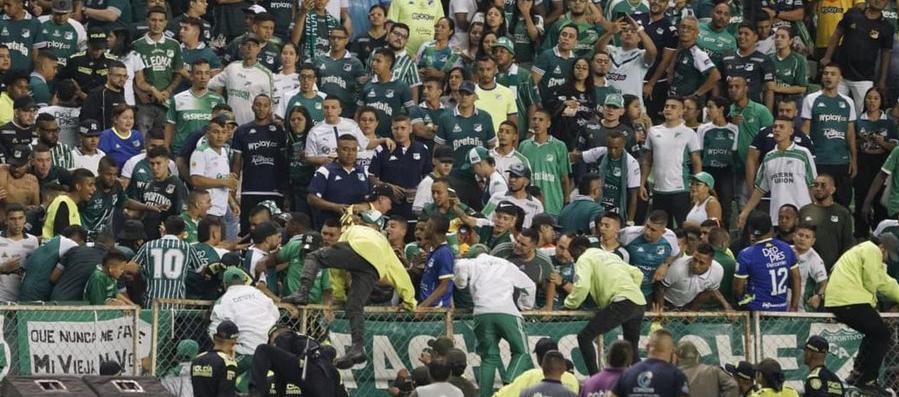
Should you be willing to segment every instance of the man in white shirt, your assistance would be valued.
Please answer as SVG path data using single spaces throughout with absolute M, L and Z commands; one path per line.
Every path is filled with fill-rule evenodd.
M 628 94 L 636 96 L 642 100 L 642 90 L 644 78 L 647 72 L 654 63 L 657 51 L 653 41 L 645 31 L 643 26 L 638 25 L 629 15 L 626 19 L 617 21 L 611 25 L 612 29 L 604 33 L 597 42 L 597 50 L 601 52 L 608 52 L 612 61 L 612 67 L 606 77 L 610 85 L 620 90 L 622 94 Z M 612 38 L 620 33 L 621 46 L 608 45 Z
M 17 302 L 22 277 L 21 271 L 26 259 L 38 246 L 38 238 L 23 231 L 26 221 L 25 208 L 19 204 L 11 203 L 6 206 L 6 226 L 0 235 L 0 302 Z
M 692 257 L 684 256 L 674 261 L 670 266 L 661 284 L 661 288 L 655 294 L 654 310 L 660 312 L 667 306 L 680 309 L 685 307 L 689 310 L 698 310 L 708 299 L 713 298 L 726 310 L 731 311 L 731 307 L 719 290 L 724 273 L 723 267 L 714 258 L 714 250 L 712 246 L 706 243 L 701 243 L 697 248 Z
M 254 120 L 254 115 L 252 111 L 252 103 L 255 97 L 261 94 L 274 98 L 274 85 L 272 73 L 256 59 L 261 49 L 261 39 L 254 34 L 248 34 L 240 47 L 242 60 L 235 61 L 225 67 L 223 71 L 212 78 L 208 85 L 208 89 L 219 92 L 227 97 L 228 103 L 234 110 L 236 122 L 240 125 L 245 124 Z
M 827 284 L 828 276 L 824 261 L 814 249 L 813 247 L 816 241 L 816 226 L 811 223 L 800 223 L 793 235 L 793 248 L 796 254 L 799 266 L 800 280 L 800 289 L 802 295 L 798 309 L 799 312 L 812 311 L 817 311 L 823 303 L 824 293 Z M 809 294 L 806 289 L 809 279 L 815 282 L 814 294 Z
M 246 274 L 237 267 L 230 267 L 223 273 L 223 281 L 227 289 L 213 307 L 208 328 L 210 335 L 214 334 L 219 323 L 226 320 L 234 322 L 240 331 L 236 348 L 236 354 L 246 356 L 252 356 L 257 346 L 268 342 L 268 333 L 276 323 L 279 317 L 279 312 L 273 301 L 258 289 L 250 285 L 246 285 Z
M 356 122 L 351 119 L 341 117 L 342 107 L 339 99 L 335 96 L 329 96 L 323 101 L 324 121 L 311 128 L 307 136 L 305 150 L 306 162 L 316 167 L 324 165 L 336 158 L 338 137 L 349 134 L 354 136 L 359 143 L 359 150 L 371 150 L 383 143 L 392 151 L 396 145 L 390 138 L 380 138 L 371 142 L 363 133 Z
M 207 129 L 206 135 L 200 142 L 190 158 L 190 179 L 193 186 L 198 189 L 205 189 L 209 192 L 212 204 L 207 214 L 221 217 L 230 211 L 236 213 L 239 205 L 235 199 L 231 196 L 230 191 L 237 191 L 240 182 L 231 171 L 229 156 L 229 150 L 225 145 L 229 135 L 226 129 L 226 124 L 234 119 L 230 112 L 222 112 L 211 121 Z M 237 235 L 236 224 L 226 222 L 225 239 L 234 239 Z

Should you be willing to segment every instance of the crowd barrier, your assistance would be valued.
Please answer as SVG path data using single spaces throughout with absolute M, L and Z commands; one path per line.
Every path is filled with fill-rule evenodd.
M 208 320 L 213 301 L 159 300 L 151 308 L 88 306 L 34 306 L 16 305 L 0 306 L 0 378 L 7 375 L 51 374 L 81 375 L 97 373 L 101 361 L 118 360 L 128 374 L 164 377 L 177 365 L 176 346 L 183 339 L 195 339 L 203 349 L 209 347 Z M 672 312 L 660 314 L 647 313 L 641 334 L 641 350 L 654 323 L 670 330 L 678 341 L 690 340 L 698 347 L 703 364 L 718 365 L 745 360 L 753 362 L 770 357 L 779 361 L 790 384 L 800 389 L 807 370 L 802 361 L 802 345 L 809 335 L 823 335 L 832 344 L 827 365 L 844 379 L 849 373 L 862 336 L 837 322 L 828 313 L 767 313 Z M 344 383 L 355 395 L 376 396 L 387 395 L 386 390 L 400 369 L 416 367 L 428 341 L 438 335 L 453 335 L 456 346 L 467 353 L 469 366 L 465 375 L 471 380 L 480 363 L 471 312 L 436 310 L 416 314 L 399 311 L 394 307 L 366 307 L 366 346 L 370 361 L 341 372 Z M 594 314 L 589 311 L 525 312 L 523 323 L 530 353 L 539 338 L 550 337 L 557 341 L 561 352 L 574 363 L 577 378 L 586 378 L 587 372 L 577 346 L 577 334 Z M 300 332 L 328 339 L 340 355 L 350 344 L 349 327 L 343 312 L 320 306 L 296 307 L 281 304 L 282 321 Z M 899 344 L 894 341 L 880 378 L 889 386 L 899 386 Z M 883 313 L 884 319 L 893 330 L 894 339 L 899 329 L 899 314 Z M 617 331 L 601 336 L 599 350 L 621 336 Z M 504 342 L 500 345 L 504 364 L 511 358 L 508 347 Z M 503 375 L 502 367 L 495 386 L 499 386 Z M 532 364 L 537 367 L 536 357 L 531 353 Z

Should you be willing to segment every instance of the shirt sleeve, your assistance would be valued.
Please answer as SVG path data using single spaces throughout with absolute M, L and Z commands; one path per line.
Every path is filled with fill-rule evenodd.
M 736 265 L 734 275 L 735 278 L 747 278 L 749 275 L 748 269 L 749 251 L 745 250 L 739 254 L 736 259 Z
M 176 124 L 176 119 L 175 102 L 174 95 L 167 100 L 166 105 L 166 122 L 169 124 Z
M 440 280 L 447 279 L 452 279 L 454 275 L 453 268 L 454 259 L 453 255 L 452 250 L 448 249 L 440 253 L 438 260 L 439 265 L 438 272 L 438 277 Z
M 206 168 L 206 160 L 201 151 L 194 151 L 190 157 L 190 168 L 189 166 L 190 175 L 205 176 L 204 172 Z
M 692 51 L 693 59 L 693 64 L 694 68 L 703 74 L 709 73 L 715 66 L 708 54 L 704 51 L 700 50 L 695 50 L 697 51 Z
M 688 147 L 691 153 L 692 152 L 697 152 L 702 150 L 702 147 L 699 141 L 698 136 L 697 134 L 693 133 L 691 134 L 690 135 L 690 139 L 688 143 Z
M 321 198 L 327 188 L 328 181 L 329 171 L 324 165 L 315 172 L 311 181 L 309 185 L 309 192 L 315 194 Z
M 98 278 L 92 275 L 89 279 L 85 287 L 83 295 L 83 299 L 91 305 L 101 305 L 105 304 L 106 299 L 106 295 L 104 286 L 99 282 Z
M 800 117 L 805 120 L 811 120 L 812 116 L 812 110 L 813 100 L 818 96 L 807 96 L 803 99 L 801 112 Z

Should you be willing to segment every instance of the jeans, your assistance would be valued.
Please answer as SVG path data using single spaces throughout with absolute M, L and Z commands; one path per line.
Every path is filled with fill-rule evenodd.
M 629 300 L 614 302 L 604 308 L 600 309 L 584 328 L 577 334 L 578 345 L 588 371 L 591 376 L 599 372 L 594 341 L 598 335 L 604 334 L 616 327 L 621 326 L 624 339 L 630 342 L 634 350 L 633 359 L 635 363 L 638 358 L 637 349 L 645 306 L 637 304 Z
M 240 227 L 239 222 L 239 217 L 234 214 L 229 205 L 223 218 L 224 234 L 224 240 L 229 241 L 237 240 L 239 232 Z
M 832 307 L 827 309 L 833 313 L 837 320 L 864 335 L 855 358 L 853 371 L 860 373 L 856 384 L 863 384 L 876 379 L 879 375 L 883 360 L 889 350 L 892 339 L 891 331 L 884 322 L 876 310 L 870 304 L 856 304 L 844 306 Z

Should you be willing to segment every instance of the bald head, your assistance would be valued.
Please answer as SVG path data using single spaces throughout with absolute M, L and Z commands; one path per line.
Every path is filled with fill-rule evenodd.
M 668 330 L 660 329 L 651 333 L 647 347 L 648 354 L 650 357 L 665 361 L 670 362 L 675 348 L 672 334 Z

